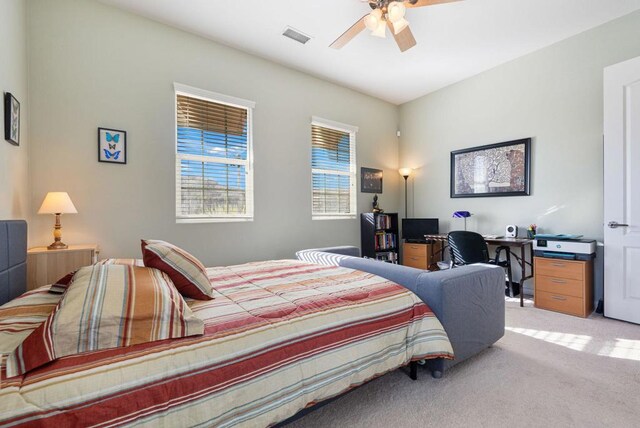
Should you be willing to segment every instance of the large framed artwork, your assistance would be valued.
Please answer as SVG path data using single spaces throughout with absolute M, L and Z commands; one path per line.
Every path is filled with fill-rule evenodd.
M 98 161 L 101 162 L 121 164 L 127 164 L 127 154 L 126 150 L 127 138 L 126 131 L 103 128 L 98 128 Z
M 20 104 L 16 98 L 10 93 L 5 93 L 4 100 L 4 118 L 5 140 L 17 146 L 19 145 L 20 139 Z
M 527 138 L 495 144 L 475 147 L 451 152 L 450 198 L 513 196 L 525 196 L 530 194 L 531 138 Z
M 361 167 L 361 193 L 383 193 L 383 170 Z

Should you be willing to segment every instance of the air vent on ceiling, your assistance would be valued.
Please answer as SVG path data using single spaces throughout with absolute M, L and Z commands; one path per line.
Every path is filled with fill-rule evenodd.
M 306 44 L 311 38 L 301 32 L 290 27 L 286 27 L 282 35 L 289 38 L 302 44 Z

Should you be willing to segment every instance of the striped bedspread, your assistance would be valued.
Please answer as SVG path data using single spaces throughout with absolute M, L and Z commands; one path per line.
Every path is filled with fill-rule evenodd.
M 53 426 L 57 428 L 76 426 L 269 426 L 290 417 L 305 407 L 344 392 L 373 378 L 417 359 L 453 356 L 452 348 L 440 323 L 426 305 L 408 290 L 374 275 L 341 267 L 316 265 L 292 260 L 281 260 L 207 269 L 214 291 L 214 301 L 186 300 L 194 314 L 205 322 L 205 335 L 68 356 L 21 376 L 7 379 L 2 361 L 0 388 L 0 426 Z M 0 307 L 0 354 L 10 352 L 45 319 L 60 298 L 42 287 Z

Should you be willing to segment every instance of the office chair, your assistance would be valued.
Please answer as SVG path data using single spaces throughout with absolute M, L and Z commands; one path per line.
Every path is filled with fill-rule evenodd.
M 474 232 L 466 231 L 453 231 L 448 234 L 448 243 L 450 251 L 451 263 L 452 267 L 466 265 L 476 263 L 484 263 L 493 264 L 505 268 L 506 272 L 506 281 L 508 284 L 506 291 L 509 296 L 513 291 L 513 284 L 510 258 L 510 249 L 506 246 L 500 246 L 496 248 L 496 255 L 493 259 L 489 257 L 489 252 L 488 247 L 482 235 Z M 503 251 L 505 252 L 505 259 L 501 261 L 500 257 Z

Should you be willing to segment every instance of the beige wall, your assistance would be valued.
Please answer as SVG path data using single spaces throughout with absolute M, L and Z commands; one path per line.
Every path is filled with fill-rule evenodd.
M 404 105 L 400 107 L 401 149 L 401 163 L 418 169 L 411 181 L 409 204 L 414 215 L 439 217 L 444 230 L 462 228 L 462 221 L 450 218 L 454 210 L 467 210 L 474 213 L 468 228 L 484 233 L 503 234 L 505 225 L 516 224 L 525 228 L 531 223 L 536 223 L 547 233 L 576 233 L 601 240 L 603 233 L 603 199 L 602 134 L 603 130 L 602 79 L 603 67 L 640 55 L 640 11 L 513 61 Z M 532 195 L 527 197 L 505 197 L 450 199 L 449 194 L 450 151 L 516 139 L 533 136 L 532 157 Z
M 187 33 L 89 0 L 29 1 L 29 81 L 30 87 L 32 205 L 38 207 L 47 191 L 62 190 L 70 194 L 80 214 L 63 217 L 66 243 L 99 243 L 105 256 L 139 256 L 139 238 L 164 238 L 190 250 L 208 266 L 291 256 L 295 250 L 312 246 L 359 243 L 359 220 L 311 221 L 310 122 L 312 115 L 360 127 L 357 139 L 357 165 L 384 168 L 384 193 L 379 201 L 389 212 L 400 208 L 397 137 L 398 107 Z M 173 81 L 257 102 L 254 119 L 255 193 L 255 221 L 248 223 L 200 224 L 175 224 L 174 92 Z M 118 128 L 128 131 L 128 164 L 124 166 L 97 163 L 97 126 Z M 34 216 L 31 245 L 49 243 L 53 217 Z M 370 210 L 371 194 L 358 194 L 359 212 Z
M 481 233 L 504 235 L 506 224 L 515 224 L 524 229 L 534 222 L 546 233 L 573 233 L 600 240 L 603 235 L 603 92 L 602 75 L 605 67 L 640 55 L 640 12 L 636 12 L 406 104 L 400 107 L 400 127 L 402 134 L 400 146 L 400 163 L 417 169 L 410 181 L 409 210 L 416 217 L 439 217 L 442 231 L 463 229 L 463 220 L 450 218 L 455 210 L 468 210 L 475 215 L 468 221 L 468 228 Z M 450 152 L 454 150 L 517 139 L 532 137 L 531 196 L 453 199 L 449 197 L 450 185 Z M 599 247 L 595 275 L 595 302 L 603 295 L 602 247 Z
M 0 4 L 0 16 L 2 20 L 0 27 L 0 90 L 3 94 L 0 109 L 0 163 L 0 219 L 30 219 L 30 209 L 28 165 L 27 92 L 27 44 L 26 31 L 27 25 L 26 0 L 2 0 Z M 4 140 L 4 92 L 11 92 L 21 104 L 21 129 L 20 146 L 16 147 Z

